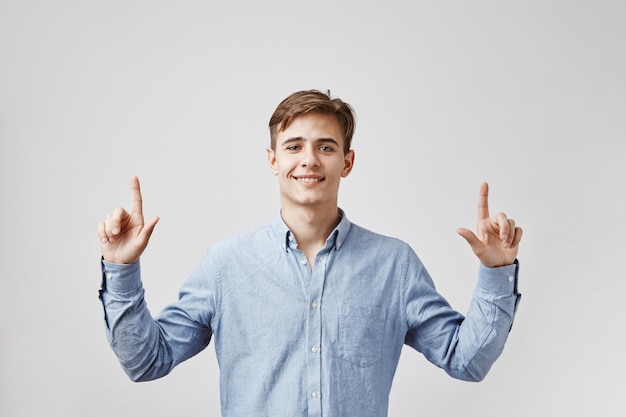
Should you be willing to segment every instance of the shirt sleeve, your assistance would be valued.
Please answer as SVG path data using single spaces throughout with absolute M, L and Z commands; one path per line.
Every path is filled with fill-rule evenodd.
M 409 262 L 406 280 L 406 294 L 408 330 L 405 343 L 423 353 L 428 360 L 455 378 L 470 381 L 479 381 L 483 379 L 504 348 L 521 296 L 517 291 L 518 269 L 518 262 L 508 266 L 493 268 L 488 268 L 480 265 L 476 287 L 466 317 L 454 310 L 436 290 L 432 279 L 418 260 Z
M 191 357 L 206 347 L 210 341 L 212 335 L 210 324 L 213 298 L 201 264 L 194 272 L 181 289 L 178 301 L 167 307 L 154 319 L 145 302 L 139 262 L 129 265 L 117 265 L 102 260 L 102 283 L 99 296 L 104 308 L 104 318 L 107 338 L 122 367 L 132 381 L 152 380 L 166 375 L 179 363 Z

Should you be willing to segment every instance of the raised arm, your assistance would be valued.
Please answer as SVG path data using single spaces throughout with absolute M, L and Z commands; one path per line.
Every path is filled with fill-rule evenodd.
M 98 223 L 98 235 L 100 239 L 102 255 L 107 262 L 119 264 L 131 264 L 137 262 L 147 246 L 150 237 L 159 218 L 155 217 L 146 223 L 143 216 L 142 197 L 138 178 L 134 176 L 130 178 L 131 200 L 131 206 L 130 213 L 121 207 L 116 208 L 112 213 L 107 215 L 105 221 Z
M 409 275 L 421 276 L 425 279 L 409 280 L 407 313 L 412 327 L 405 338 L 405 343 L 424 353 L 427 358 L 452 376 L 464 380 L 481 381 L 502 352 L 514 319 L 521 296 L 517 290 L 517 279 L 518 267 L 516 261 L 522 230 L 502 212 L 490 218 L 488 203 L 488 185 L 484 182 L 480 188 L 478 206 L 478 220 L 476 233 L 464 228 L 458 228 L 458 233 L 465 238 L 482 264 L 479 269 L 478 280 L 468 311 L 464 316 L 453 310 L 436 290 L 430 278 L 418 262 L 410 263 Z
M 130 179 L 131 199 L 130 213 L 123 208 L 117 208 L 98 225 L 98 230 L 103 258 L 102 266 L 102 283 L 99 295 L 104 309 L 106 330 L 109 343 L 129 377 L 135 381 L 151 380 L 166 375 L 179 363 L 199 352 L 208 344 L 212 334 L 209 323 L 211 314 L 198 306 L 207 306 L 212 294 L 207 288 L 202 268 L 198 267 L 181 291 L 181 299 L 173 303 L 153 319 L 144 299 L 145 292 L 142 285 L 140 266 L 138 261 L 146 247 L 152 232 L 159 219 L 158 216 L 145 223 L 142 208 L 142 198 L 139 181 L 136 176 Z
M 468 229 L 460 227 L 457 231 L 470 245 L 473 251 L 485 267 L 495 267 L 513 264 L 516 259 L 522 235 L 522 229 L 516 226 L 514 220 L 507 217 L 504 213 L 500 212 L 492 218 L 489 215 L 488 196 L 489 188 L 487 183 L 483 183 L 480 188 L 478 204 L 478 218 L 476 234 Z

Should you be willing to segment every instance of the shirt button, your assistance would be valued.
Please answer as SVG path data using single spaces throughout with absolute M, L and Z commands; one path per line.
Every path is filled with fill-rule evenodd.
M 113 278 L 113 274 L 111 272 L 107 272 L 106 275 L 107 279 L 111 279 Z
M 289 235 L 288 238 L 289 241 L 293 241 L 293 236 L 291 235 Z
M 313 353 L 317 353 L 318 352 L 318 348 L 315 346 L 314 345 L 311 349 L 312 354 Z
M 307 264 L 307 260 L 305 259 L 303 259 L 299 262 L 303 265 L 306 265 Z
M 514 281 L 514 277 L 513 276 L 509 276 L 508 279 L 509 282 L 513 282 Z
M 315 399 L 319 398 L 319 393 L 317 391 L 313 391 L 311 394 L 311 396 L 314 400 Z
M 311 306 L 314 310 L 315 309 L 318 307 L 318 303 L 315 301 L 314 300 L 311 304 Z

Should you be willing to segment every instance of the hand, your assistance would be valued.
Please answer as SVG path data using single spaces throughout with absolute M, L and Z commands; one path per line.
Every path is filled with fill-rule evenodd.
M 522 235 L 522 229 L 515 226 L 515 221 L 506 217 L 505 213 L 499 213 L 493 218 L 489 218 L 488 199 L 488 183 L 483 183 L 480 188 L 478 208 L 478 214 L 477 233 L 475 234 L 469 230 L 461 227 L 457 231 L 470 245 L 473 251 L 485 267 L 495 267 L 513 264 L 516 259 Z
M 129 264 L 137 262 L 139 258 L 147 246 L 150 237 L 159 219 L 157 216 L 144 225 L 144 219 L 142 211 L 142 199 L 138 177 L 133 176 L 130 181 L 131 195 L 131 209 L 130 213 L 120 207 L 116 208 L 112 214 L 107 215 L 106 220 L 98 224 L 98 235 L 100 239 L 102 255 L 104 259 L 108 262 L 120 264 Z

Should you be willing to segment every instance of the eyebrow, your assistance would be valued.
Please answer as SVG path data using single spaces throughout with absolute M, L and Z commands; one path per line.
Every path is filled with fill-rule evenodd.
M 334 139 L 332 138 L 320 138 L 315 140 L 314 141 L 314 142 L 319 143 L 329 143 L 333 144 L 338 147 L 340 147 L 339 143 Z M 293 137 L 291 138 L 285 139 L 281 144 L 281 145 L 285 145 L 290 143 L 297 142 L 305 140 L 303 137 Z

